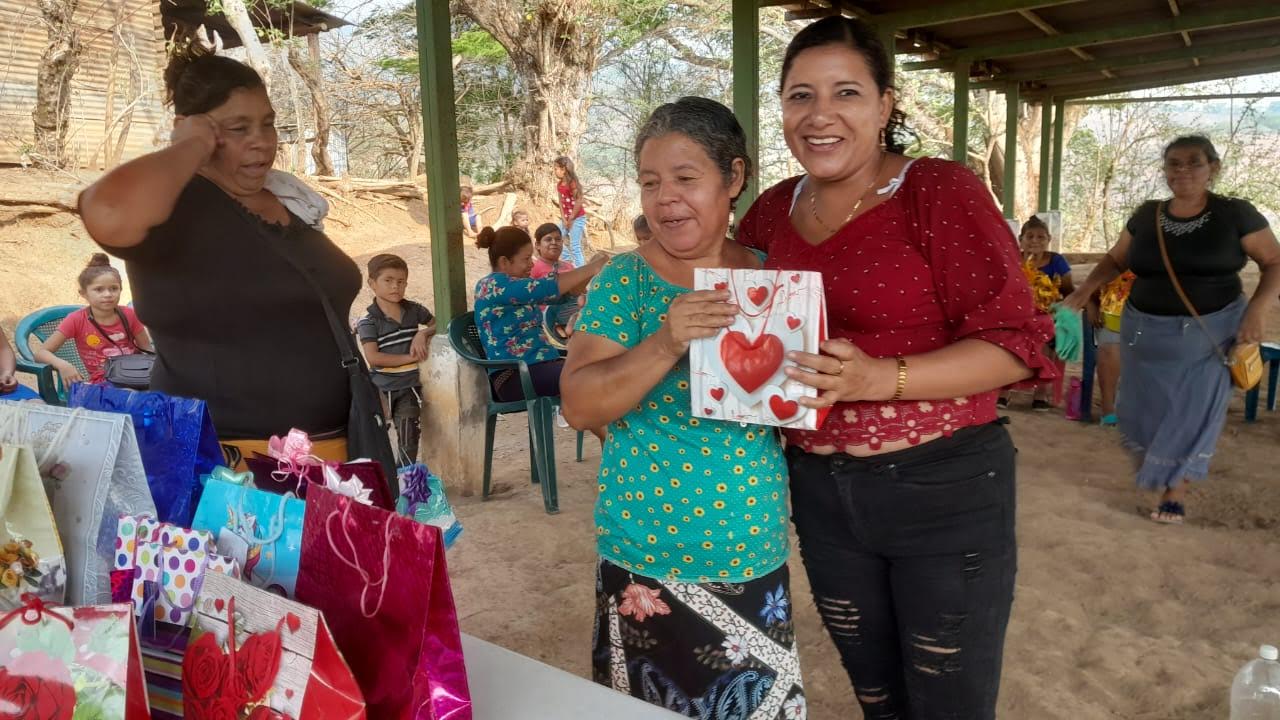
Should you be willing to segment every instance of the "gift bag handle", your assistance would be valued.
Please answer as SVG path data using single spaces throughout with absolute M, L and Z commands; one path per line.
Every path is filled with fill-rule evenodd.
M 326 539 L 336 557 L 359 574 L 364 584 L 361 594 L 361 613 L 367 620 L 375 617 L 380 610 L 384 601 L 390 566 L 390 544 L 392 528 L 391 518 L 387 518 L 385 523 L 383 555 L 382 559 L 383 571 L 381 579 L 375 582 L 360 563 L 358 554 L 347 529 L 347 525 L 352 501 L 349 501 L 340 514 L 338 510 L 330 511 L 325 521 Z M 343 536 L 350 550 L 350 557 L 343 554 L 334 542 L 331 524 L 333 518 L 340 515 Z M 380 588 L 376 604 L 372 610 L 367 609 L 367 595 L 370 589 L 375 586 Z

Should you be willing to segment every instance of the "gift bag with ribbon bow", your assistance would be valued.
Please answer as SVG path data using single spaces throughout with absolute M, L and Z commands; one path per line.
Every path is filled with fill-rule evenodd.
M 61 543 L 33 452 L 28 445 L 0 444 L 0 613 L 23 605 L 22 596 L 30 592 L 47 602 L 61 603 L 65 599 L 66 571 Z
M 103 720 L 145 720 L 151 718 L 131 605 L 121 604 L 69 608 L 45 603 L 29 592 L 23 599 L 25 604 L 0 617 L 0 717 L 39 720 L 72 720 L 76 718 L 95 718 Z
M 288 597 L 293 597 L 302 542 L 304 502 L 291 494 L 277 495 L 252 486 L 251 472 L 236 474 L 221 466 L 208 478 L 191 529 L 211 532 L 219 554 L 235 560 L 245 581 Z
M 182 526 L 190 524 L 202 490 L 198 478 L 223 462 L 223 457 L 206 403 L 202 400 L 177 397 L 154 391 L 138 391 L 104 385 L 82 383 L 71 386 L 69 405 L 73 406 L 131 416 L 148 483 L 160 520 Z
M 394 501 L 381 463 L 365 459 L 339 463 L 323 461 L 312 453 L 312 442 L 305 432 L 293 429 L 285 437 L 273 436 L 268 440 L 268 456 L 257 454 L 244 458 L 245 466 L 253 473 L 255 485 L 261 489 L 280 494 L 290 492 L 305 500 L 308 484 L 318 484 L 389 510 L 394 509 Z
M 116 521 L 120 514 L 157 515 L 142 463 L 131 419 L 125 415 L 43 405 L 0 401 L 0 442 L 29 446 L 34 452 L 48 502 L 52 508 L 67 567 L 67 604 L 95 605 L 111 603 L 111 569 L 115 553 Z
M 694 340 L 690 346 L 690 389 L 691 409 L 694 417 L 813 430 L 821 426 L 828 410 L 807 409 L 797 401 L 802 398 L 815 398 L 817 390 L 787 377 L 783 370 L 792 363 L 784 358 L 788 350 L 819 354 L 819 346 L 827 337 L 823 283 L 821 273 L 743 269 L 706 268 L 694 270 L 694 290 L 729 290 L 730 300 L 741 308 L 732 325 L 709 338 Z
M 316 610 L 219 574 L 210 574 L 198 596 L 194 629 L 183 659 L 181 679 L 184 715 L 189 720 L 359 720 L 366 717 L 364 700 L 352 672 L 335 645 L 323 617 Z
M 398 514 L 411 518 L 418 522 L 434 526 L 440 528 L 446 549 L 450 548 L 462 531 L 462 527 L 453 511 L 440 478 L 431 473 L 425 463 L 417 463 L 397 469 L 401 494 L 396 502 L 395 509 Z
M 339 648 L 353 668 L 372 717 L 400 720 L 469 720 L 472 714 L 457 617 L 439 529 L 314 487 L 308 495 L 297 599 L 325 613 Z

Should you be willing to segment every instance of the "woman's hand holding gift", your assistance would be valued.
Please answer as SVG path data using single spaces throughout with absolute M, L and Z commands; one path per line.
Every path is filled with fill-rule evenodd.
M 897 387 L 898 364 L 895 358 L 873 358 L 846 339 L 830 339 L 820 345 L 821 354 L 790 352 L 786 356 L 799 367 L 786 367 L 787 377 L 822 391 L 817 398 L 800 397 L 797 402 L 808 408 L 828 408 L 839 402 L 868 401 L 886 401 L 892 399 Z

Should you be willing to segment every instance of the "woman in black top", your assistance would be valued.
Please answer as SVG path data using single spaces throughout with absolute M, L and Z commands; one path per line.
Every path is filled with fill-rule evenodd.
M 320 231 L 295 216 L 266 185 L 277 151 L 275 116 L 263 83 L 254 70 L 226 57 L 198 55 L 174 58 L 165 75 L 176 118 L 170 146 L 120 166 L 86 189 L 80 197 L 80 211 L 88 232 L 104 249 L 126 261 L 138 315 L 151 332 L 159 355 L 152 377 L 152 389 L 206 400 L 229 457 L 265 447 L 265 439 L 298 428 L 313 434 L 316 455 L 346 461 L 345 430 L 351 398 L 348 378 L 318 293 L 286 255 L 313 277 L 343 321 L 361 285 L 355 263 Z
M 1280 247 L 1266 220 L 1248 201 L 1214 194 L 1208 189 L 1222 166 L 1215 148 L 1205 136 L 1180 137 L 1164 149 L 1164 168 L 1172 199 L 1146 202 L 1135 211 L 1118 241 L 1065 304 L 1080 309 L 1094 292 L 1129 268 L 1136 276 L 1120 325 L 1123 374 L 1117 400 L 1118 424 L 1127 445 L 1141 460 L 1136 480 L 1141 488 L 1163 492 L 1152 520 L 1179 524 L 1185 516 L 1183 501 L 1189 482 L 1205 479 L 1233 390 L 1220 350 L 1225 353 L 1234 342 L 1261 342 L 1266 318 L 1280 295 Z M 1170 261 L 1179 283 L 1207 328 L 1202 329 L 1176 291 L 1161 254 L 1156 224 L 1162 229 Z M 1244 300 L 1240 273 L 1250 258 L 1259 264 L 1263 274 L 1251 300 Z

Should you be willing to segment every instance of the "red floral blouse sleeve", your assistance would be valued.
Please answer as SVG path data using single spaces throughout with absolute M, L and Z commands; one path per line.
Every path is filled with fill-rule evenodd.
M 1006 222 L 992 200 L 990 192 L 974 173 L 954 162 L 921 159 L 917 174 L 905 188 L 912 192 L 908 201 L 916 236 L 932 270 L 934 283 L 954 340 L 976 338 L 998 346 L 1015 355 L 1042 380 L 1058 377 L 1057 365 L 1047 345 L 1054 335 L 1052 318 L 1035 308 L 1030 288 L 1021 270 L 1018 246 Z

